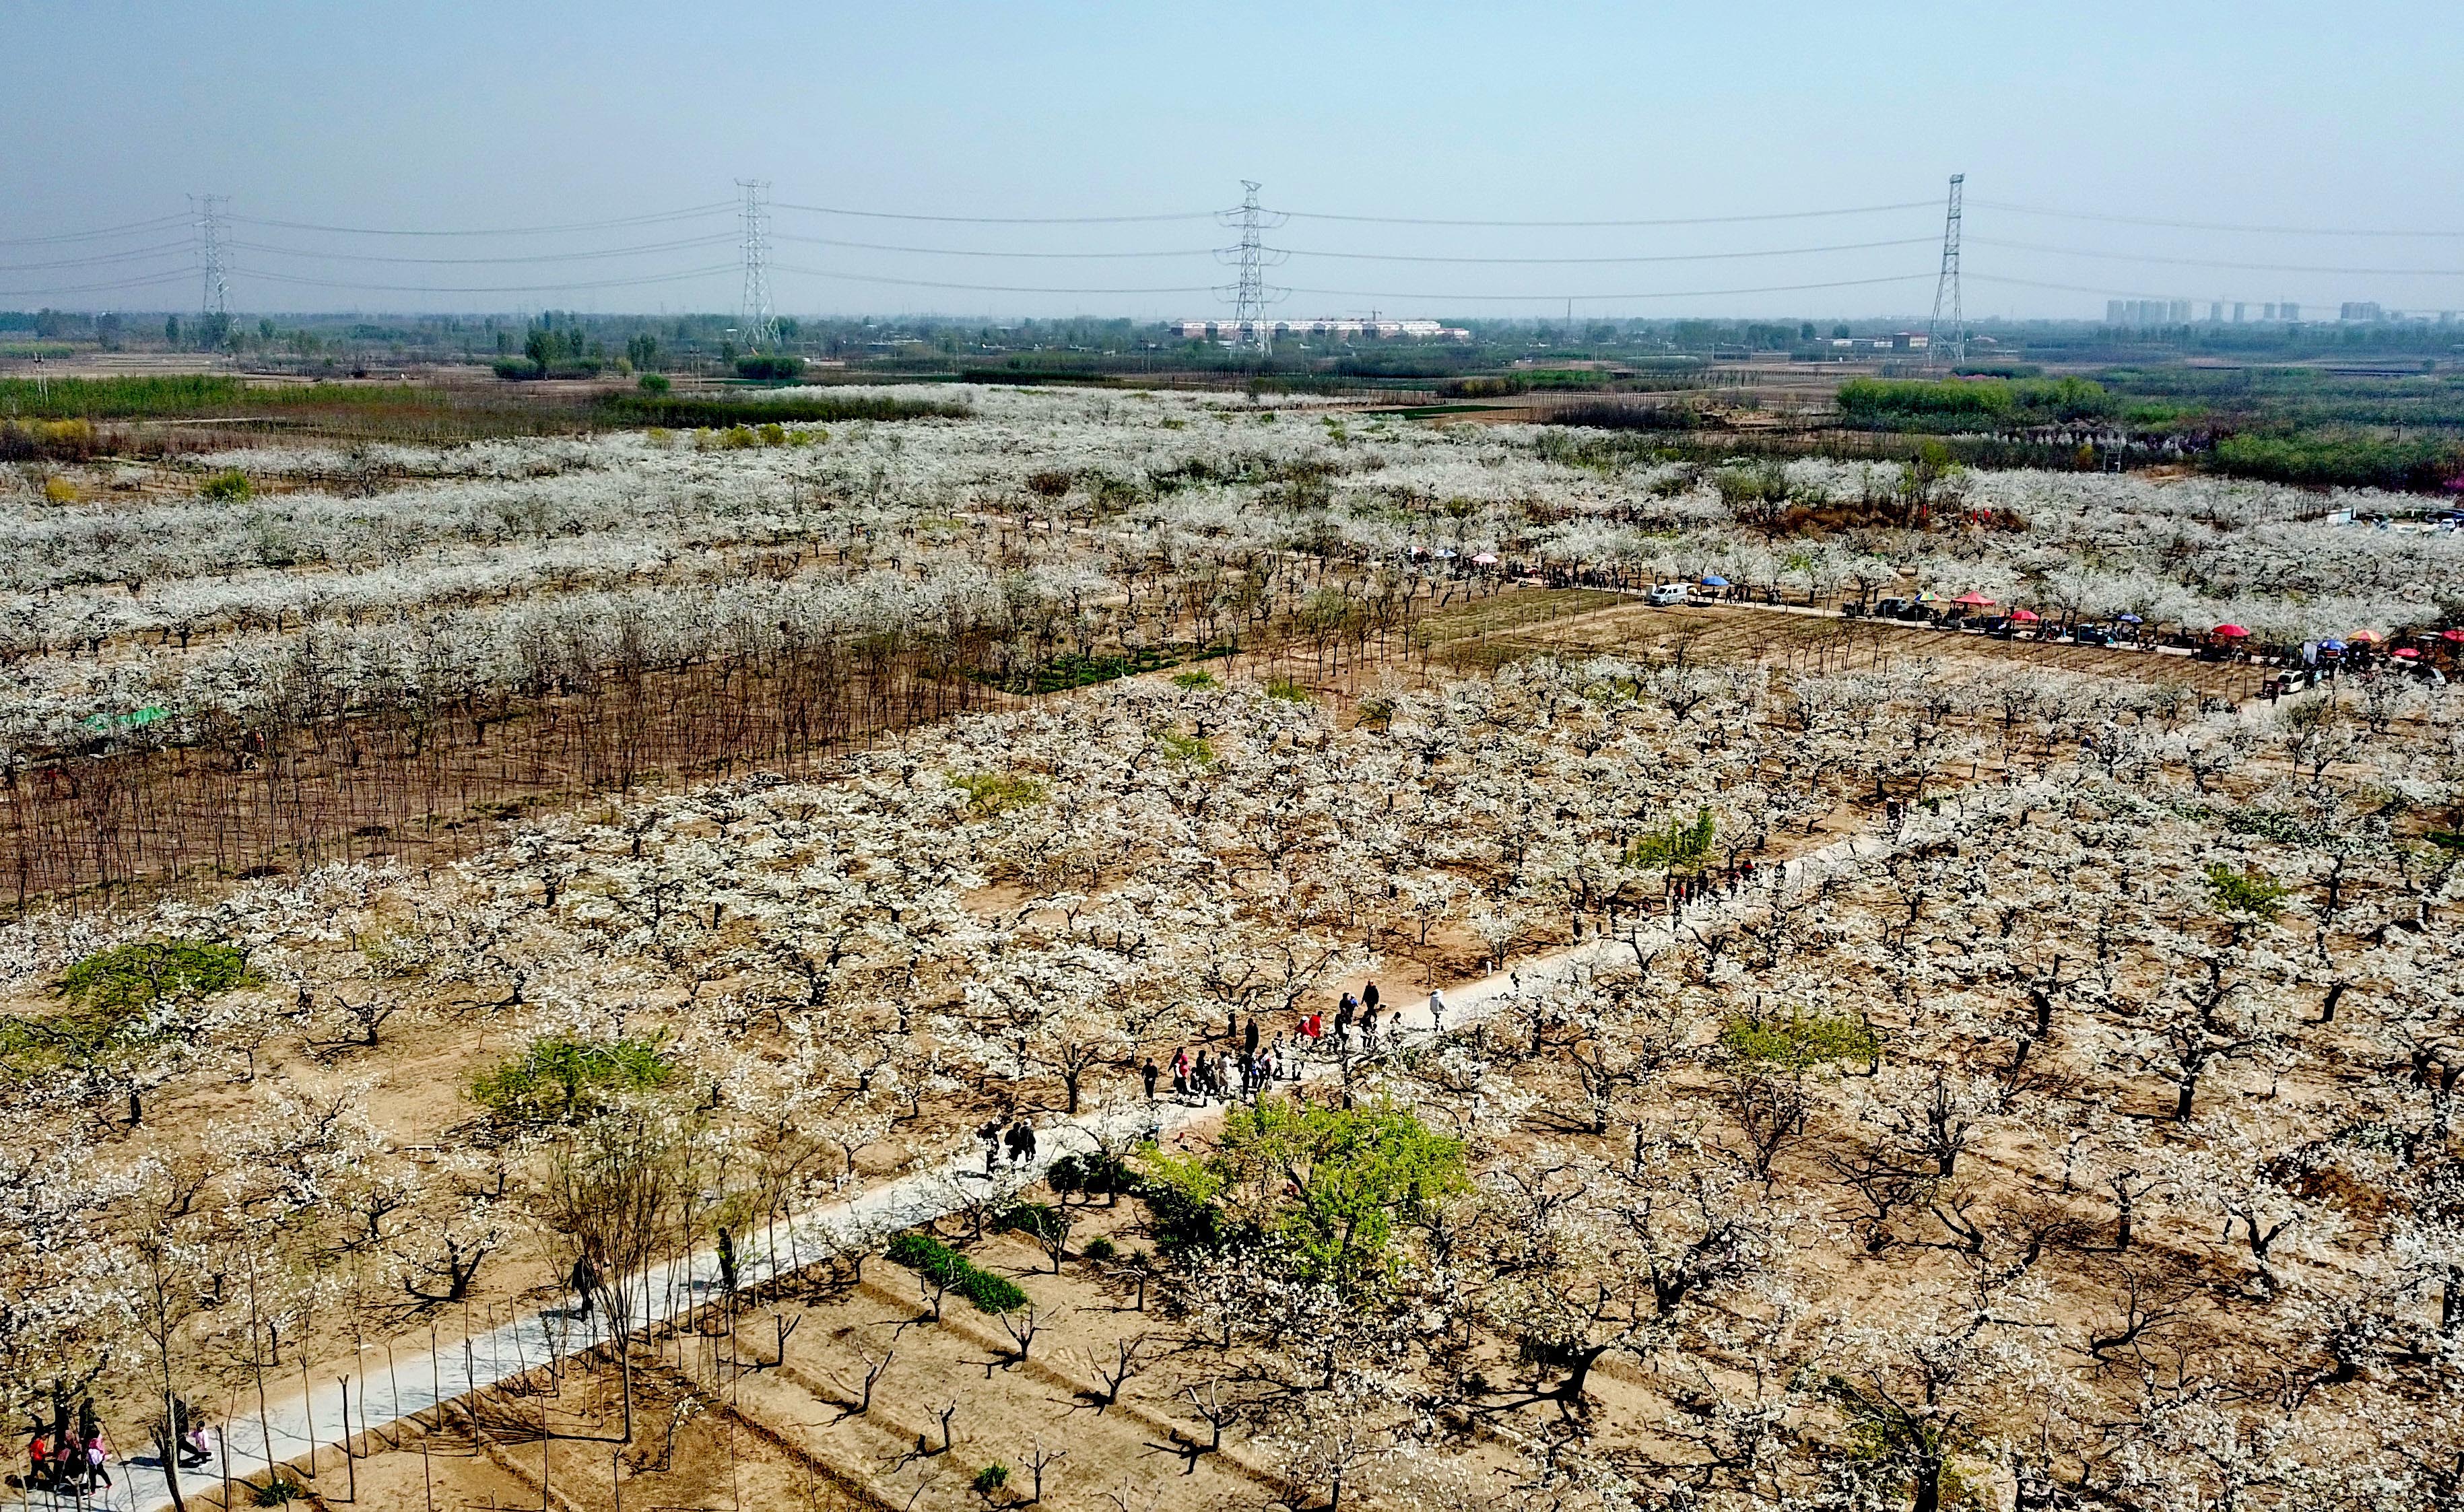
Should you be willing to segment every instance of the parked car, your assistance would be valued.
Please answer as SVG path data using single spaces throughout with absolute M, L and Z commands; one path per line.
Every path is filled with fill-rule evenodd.
M 2107 646 L 2113 644 L 2113 634 L 2101 626 L 2081 625 L 2075 628 L 2071 633 L 2074 644 L 2083 646 Z
M 1649 605 L 1665 607 L 1683 604 L 1691 601 L 1691 585 L 1681 582 L 1657 583 L 1647 592 L 1646 601 Z

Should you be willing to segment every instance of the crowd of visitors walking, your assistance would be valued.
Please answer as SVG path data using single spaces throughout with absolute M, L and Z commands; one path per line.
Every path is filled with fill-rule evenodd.
M 72 1413 L 64 1393 L 54 1397 L 48 1417 L 38 1413 L 32 1425 L 24 1476 L 8 1478 L 20 1490 L 84 1502 L 116 1486 L 111 1471 L 115 1455 L 92 1398 L 83 1399 Z M 213 1459 L 216 1445 L 210 1432 L 185 1401 L 175 1400 L 165 1438 L 181 1468 L 195 1468 Z
M 1139 1070 L 1148 1100 L 1157 1101 L 1167 1076 L 1172 1099 L 1186 1106 L 1252 1099 L 1280 1083 L 1302 1080 L 1307 1060 L 1313 1055 L 1365 1056 L 1399 1046 L 1404 1028 L 1401 1009 L 1382 1004 L 1379 987 L 1371 981 L 1357 995 L 1345 989 L 1331 1017 L 1315 1009 L 1301 1016 L 1289 1030 L 1265 1038 L 1254 1014 L 1244 1023 L 1236 1013 L 1226 1022 L 1221 1049 L 1210 1042 L 1177 1049 L 1166 1068 L 1150 1058 Z M 1446 1007 L 1441 988 L 1429 994 L 1430 1028 L 1442 1030 Z

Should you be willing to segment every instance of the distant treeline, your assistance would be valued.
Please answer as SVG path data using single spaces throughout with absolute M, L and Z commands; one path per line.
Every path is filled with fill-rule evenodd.
M 683 428 L 730 427 L 769 424 L 895 421 L 932 418 L 963 419 L 974 413 L 967 405 L 950 401 L 869 395 L 803 395 L 774 398 L 708 398 L 640 393 L 604 395 L 595 405 L 597 415 L 615 425 Z
M 2367 435 L 2304 432 L 2285 435 L 2243 434 L 2220 437 L 2207 459 L 2212 470 L 2229 475 L 2308 486 L 2359 486 L 2415 492 L 2439 488 L 2464 473 L 2464 446 L 2453 439 L 2393 439 Z

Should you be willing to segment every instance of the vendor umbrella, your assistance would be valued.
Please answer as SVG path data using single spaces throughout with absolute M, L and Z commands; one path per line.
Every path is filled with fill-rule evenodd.
M 2025 608 L 2017 608 L 2009 616 L 2011 622 L 2016 624 L 2033 624 L 2039 623 L 2041 617 L 2035 613 Z
M 2464 628 L 2451 628 L 2440 632 L 2441 638 L 2453 643 L 2464 643 Z
M 2318 648 L 2323 651 L 2339 652 L 2346 647 L 2346 644 L 2343 640 L 2331 638 L 2318 643 Z
M 1496 564 L 1500 559 L 1495 554 L 1484 552 L 1476 555 L 1471 559 L 1476 564 Z
M 1724 577 L 1714 574 L 1706 574 L 1699 580 L 1701 585 L 1714 587 L 1725 587 L 1729 585 L 1729 581 Z
M 2248 629 L 2237 625 L 2227 624 L 2216 626 L 2212 632 L 2215 637 L 2223 639 L 2238 639 L 2250 637 L 2251 633 Z
M 2144 623 L 2142 618 L 2134 614 L 2125 613 L 2116 617 L 2117 623 L 2132 625 L 2140 625 Z
M 2403 647 L 2395 650 L 2391 653 L 2394 658 L 2403 659 L 2417 659 L 2421 654 L 2417 649 L 2410 647 Z
M 2351 632 L 2347 639 L 2353 643 L 2376 644 L 2385 638 L 2379 633 L 2373 630 L 2365 629 Z

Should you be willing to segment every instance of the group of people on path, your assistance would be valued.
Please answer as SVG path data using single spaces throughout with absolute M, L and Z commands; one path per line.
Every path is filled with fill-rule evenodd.
M 81 1401 L 72 1420 L 63 1399 L 56 1400 L 50 1422 L 36 1417 L 27 1452 L 27 1472 L 20 1488 L 83 1500 L 115 1485 L 109 1467 L 114 1456 L 92 1399 Z M 219 1449 L 214 1435 L 203 1418 L 183 1399 L 173 1398 L 169 1438 L 179 1469 L 194 1469 L 213 1461 Z
M 1022 1115 L 1011 1119 L 1005 1129 L 1001 1119 L 990 1120 L 977 1130 L 977 1136 L 984 1150 L 985 1172 L 988 1177 L 999 1169 L 1004 1151 L 1010 1165 L 1031 1164 L 1037 1156 L 1037 1139 L 1032 1124 Z
M 1331 1050 L 1337 1055 L 1368 1054 L 1399 1045 L 1403 1029 L 1399 1008 L 1386 1008 L 1381 1018 L 1379 987 L 1371 981 L 1357 997 L 1345 989 L 1331 1022 L 1323 1013 L 1314 1010 L 1301 1017 L 1288 1036 L 1280 1031 L 1265 1043 L 1254 1014 L 1243 1026 L 1236 1013 L 1225 1025 L 1226 1048 L 1218 1053 L 1202 1044 L 1195 1049 L 1185 1045 L 1175 1053 L 1168 1068 L 1174 1101 L 1193 1106 L 1253 1099 L 1279 1082 L 1301 1080 L 1307 1056 Z M 1148 1099 L 1155 1102 L 1166 1071 L 1151 1057 L 1140 1070 Z M 1428 999 L 1433 1029 L 1443 1029 L 1446 1006 L 1441 989 L 1433 989 Z
M 1767 870 L 1749 857 L 1716 875 L 1708 871 L 1688 875 L 1671 875 L 1667 883 L 1671 912 L 1676 913 L 1692 905 L 1736 898 L 1740 892 L 1752 886 Z

